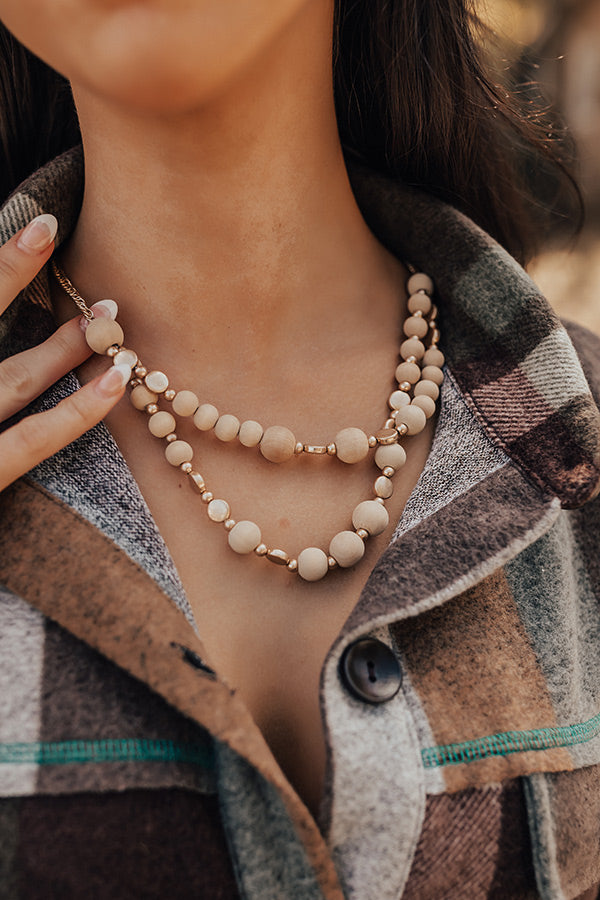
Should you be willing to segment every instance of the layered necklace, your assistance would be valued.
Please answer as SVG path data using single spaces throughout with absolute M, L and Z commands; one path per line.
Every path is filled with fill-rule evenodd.
M 383 532 L 389 524 L 389 514 L 384 502 L 393 495 L 393 479 L 406 462 L 405 439 L 420 433 L 435 412 L 443 377 L 444 356 L 438 347 L 440 335 L 436 324 L 437 310 L 432 301 L 433 282 L 425 273 L 413 273 L 407 281 L 408 315 L 403 324 L 404 338 L 399 349 L 400 360 L 395 372 L 397 386 L 389 396 L 387 417 L 379 430 L 372 434 L 353 426 L 342 428 L 326 445 L 302 441 L 286 426 L 274 425 L 264 428 L 257 420 L 242 420 L 230 413 L 221 414 L 212 403 L 202 401 L 193 390 L 174 389 L 164 371 L 146 367 L 136 352 L 124 345 L 124 334 L 120 325 L 111 318 L 97 317 L 53 259 L 52 270 L 61 287 L 73 300 L 87 321 L 86 342 L 93 352 L 110 357 L 115 365 L 126 365 L 132 370 L 129 384 L 131 405 L 147 415 L 149 432 L 155 437 L 165 441 L 165 456 L 168 463 L 182 471 L 206 508 L 208 519 L 223 526 L 230 548 L 238 554 L 254 554 L 309 581 L 317 581 L 336 568 L 350 568 L 363 558 L 367 539 Z M 371 453 L 377 471 L 371 497 L 360 502 L 351 512 L 351 527 L 334 534 L 327 548 L 308 546 L 294 557 L 282 548 L 264 543 L 259 525 L 247 519 L 235 520 L 229 502 L 213 493 L 194 464 L 194 450 L 191 444 L 177 436 L 177 417 L 190 418 L 199 432 L 212 432 L 222 442 L 236 441 L 275 464 L 290 463 L 301 454 L 315 458 L 332 457 L 349 466 L 363 460 Z

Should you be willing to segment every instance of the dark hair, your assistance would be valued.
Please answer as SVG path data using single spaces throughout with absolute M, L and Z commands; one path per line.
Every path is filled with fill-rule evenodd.
M 567 142 L 546 136 L 549 129 L 528 86 L 528 93 L 508 92 L 494 83 L 483 60 L 481 27 L 469 0 L 335 0 L 334 83 L 339 129 L 345 149 L 372 167 L 425 189 L 457 206 L 474 219 L 521 261 L 526 261 L 556 223 L 581 215 L 581 198 L 565 164 Z M 5 197 L 32 171 L 79 140 L 77 117 L 67 81 L 26 50 L 0 23 L 0 144 L 4 162 L 0 170 L 0 197 Z M 571 203 L 563 201 L 571 188 Z

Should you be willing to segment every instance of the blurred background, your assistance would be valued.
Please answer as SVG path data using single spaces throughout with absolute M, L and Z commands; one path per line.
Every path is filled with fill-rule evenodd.
M 581 235 L 572 246 L 547 246 L 529 268 L 530 273 L 562 316 L 581 322 L 600 334 L 600 0 L 481 0 L 477 12 L 496 34 L 496 41 L 489 51 L 494 55 L 499 76 L 507 85 L 516 81 L 538 81 L 550 101 L 555 105 L 575 140 L 578 153 L 577 176 L 582 187 L 586 204 L 586 221 Z

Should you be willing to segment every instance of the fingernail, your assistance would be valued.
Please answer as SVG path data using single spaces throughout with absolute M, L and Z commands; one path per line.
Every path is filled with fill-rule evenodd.
M 30 252 L 39 253 L 48 248 L 56 236 L 58 225 L 57 219 L 51 214 L 42 214 L 33 219 L 27 226 L 17 241 L 19 248 Z
M 131 367 L 125 364 L 121 364 L 112 367 L 104 373 L 97 385 L 97 389 L 104 397 L 112 397 L 121 392 L 131 377 Z
M 108 318 L 115 320 L 118 313 L 118 305 L 113 299 L 104 299 L 93 304 L 90 308 L 96 317 L 101 318 Z M 85 332 L 90 321 L 84 315 L 80 319 L 80 327 L 83 332 Z

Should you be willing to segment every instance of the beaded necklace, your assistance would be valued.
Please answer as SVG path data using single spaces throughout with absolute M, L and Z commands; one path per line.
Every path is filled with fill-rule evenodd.
M 385 503 L 393 494 L 393 478 L 406 462 L 406 452 L 399 440 L 420 433 L 435 412 L 443 377 L 444 356 L 438 348 L 437 309 L 432 302 L 433 282 L 423 273 L 412 274 L 407 283 L 409 317 L 403 323 L 404 338 L 399 353 L 401 360 L 395 371 L 397 386 L 388 399 L 390 412 L 381 429 L 370 435 L 355 426 L 342 428 L 328 444 L 318 444 L 296 440 L 294 433 L 285 426 L 273 425 L 265 429 L 255 420 L 240 421 L 234 414 L 221 414 L 213 404 L 200 401 L 196 393 L 187 389 L 174 391 L 165 372 L 147 369 L 134 350 L 124 347 L 124 331 L 114 319 L 97 317 L 53 259 L 52 271 L 62 288 L 73 300 L 87 321 L 85 336 L 89 347 L 98 354 L 111 357 L 114 365 L 125 365 L 131 370 L 130 401 L 135 408 L 146 413 L 151 434 L 166 441 L 165 456 L 169 464 L 182 470 L 205 505 L 209 520 L 224 526 L 230 548 L 238 554 L 255 554 L 298 575 L 306 581 L 318 581 L 333 569 L 352 567 L 364 557 L 366 539 L 384 532 L 390 522 Z M 351 513 L 352 530 L 339 531 L 331 540 L 327 552 L 317 546 L 306 547 L 294 558 L 282 549 L 264 544 L 259 526 L 254 521 L 233 519 L 229 502 L 215 496 L 193 464 L 194 450 L 188 442 L 177 438 L 176 417 L 190 417 L 199 432 L 212 431 L 223 442 L 238 440 L 243 447 L 257 448 L 264 458 L 273 463 L 285 463 L 302 454 L 313 457 L 334 456 L 347 466 L 362 461 L 372 452 L 375 465 L 380 471 L 373 484 L 373 498 L 360 502 Z

